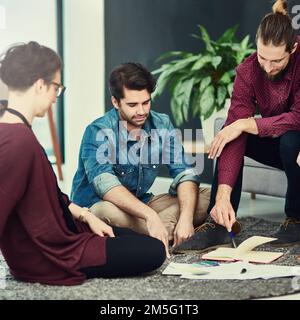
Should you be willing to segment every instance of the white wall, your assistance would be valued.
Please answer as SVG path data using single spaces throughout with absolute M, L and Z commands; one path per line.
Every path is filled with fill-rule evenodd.
M 52 0 L 0 0 L 1 15 L 0 32 L 0 51 L 1 53 L 13 44 L 20 42 L 36 41 L 57 51 L 57 35 L 56 12 L 56 1 Z M 33 122 L 33 129 L 42 145 L 47 149 L 52 149 L 52 144 L 50 136 L 50 132 L 47 118 L 37 119 Z M 7 87 L 0 83 L 0 98 L 7 98 Z
M 64 72 L 64 84 L 67 88 L 65 95 L 65 168 L 64 172 L 67 180 L 71 180 L 77 168 L 79 148 L 84 130 L 89 123 L 100 116 L 104 114 L 104 10 L 104 0 L 64 0 L 64 63 L 65 67 Z
M 57 30 L 56 25 L 56 1 L 50 0 L 0 0 L 0 5 L 3 10 L 4 7 L 5 17 L 5 28 L 0 28 L 0 50 L 1 52 L 9 45 L 16 42 L 27 42 L 31 40 L 34 40 L 52 48 L 56 50 L 57 46 L 56 35 Z

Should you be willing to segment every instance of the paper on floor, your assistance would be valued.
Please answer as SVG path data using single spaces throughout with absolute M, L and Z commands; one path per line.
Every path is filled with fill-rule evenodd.
M 300 276 L 300 267 L 294 266 L 265 265 L 257 265 L 245 262 L 234 262 L 232 263 L 220 264 L 219 266 L 211 267 L 201 267 L 201 271 L 206 274 L 188 274 L 186 273 L 181 275 L 181 278 L 192 279 L 222 279 L 220 280 L 229 279 L 245 280 L 252 279 L 259 279 L 257 278 L 268 279 L 282 277 Z
M 181 275 L 182 278 L 191 279 L 237 279 L 241 280 L 254 279 L 260 278 L 267 279 L 281 277 L 300 276 L 300 267 L 294 266 L 265 265 L 257 265 L 245 262 L 238 262 L 222 264 L 218 266 L 210 266 L 208 267 L 194 263 L 195 264 L 181 263 L 177 263 L 171 262 L 165 269 L 162 273 L 164 275 Z

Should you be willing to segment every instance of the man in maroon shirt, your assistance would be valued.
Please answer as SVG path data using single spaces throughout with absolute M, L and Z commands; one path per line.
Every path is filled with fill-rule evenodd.
M 209 152 L 209 159 L 218 158 L 212 186 L 212 191 L 210 203 L 208 210 L 209 217 L 206 222 L 192 238 L 181 245 L 175 251 L 192 249 L 203 250 L 216 246 L 230 244 L 230 231 L 235 232 L 235 228 L 238 224 L 235 218 L 240 199 L 242 182 L 243 160 L 245 155 L 261 163 L 284 170 L 287 176 L 288 184 L 285 207 L 286 220 L 275 235 L 277 240 L 271 243 L 278 246 L 287 246 L 300 242 L 300 168 L 297 164 L 297 158 L 300 148 L 300 39 L 293 28 L 291 19 L 287 14 L 287 4 L 281 0 L 274 3 L 273 12 L 264 17 L 259 26 L 257 33 L 257 51 L 242 63 L 237 69 L 230 109 L 224 128 L 216 135 Z M 261 118 L 253 118 L 257 110 L 261 113 Z

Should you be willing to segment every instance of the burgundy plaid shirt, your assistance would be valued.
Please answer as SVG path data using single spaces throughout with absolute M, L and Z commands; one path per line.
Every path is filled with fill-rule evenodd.
M 295 53 L 291 57 L 286 72 L 280 81 L 274 82 L 267 79 L 263 73 L 259 65 L 256 52 L 254 53 L 241 64 L 237 68 L 230 108 L 225 126 L 239 119 L 251 117 L 255 114 L 256 108 L 258 108 L 262 118 L 256 119 L 259 137 L 274 137 L 279 136 L 291 130 L 300 130 L 300 37 L 298 37 L 298 47 Z M 218 183 L 234 186 L 244 157 L 247 138 L 248 133 L 242 133 L 239 137 L 226 145 L 219 159 L 218 178 Z

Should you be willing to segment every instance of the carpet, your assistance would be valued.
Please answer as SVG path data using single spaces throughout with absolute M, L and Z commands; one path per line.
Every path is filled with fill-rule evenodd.
M 196 280 L 181 279 L 177 276 L 162 276 L 161 272 L 167 265 L 170 261 L 177 262 L 192 262 L 199 261 L 199 254 L 195 253 L 190 253 L 182 255 L 173 255 L 170 260 L 165 262 L 163 266 L 156 272 L 143 276 L 127 278 L 109 279 L 95 279 L 87 280 L 83 285 L 70 287 L 64 286 L 52 286 L 37 284 L 24 283 L 16 280 L 7 271 L 6 280 L 6 288 L 0 290 L 0 300 L 45 300 L 49 299 L 54 300 L 85 299 L 96 300 L 210 300 L 219 299 L 240 300 L 278 296 L 295 293 L 300 291 L 300 280 L 295 284 L 295 279 L 291 278 L 280 278 L 265 280 L 261 279 L 253 280 Z M 253 235 L 271 236 L 274 231 L 279 227 L 280 224 L 250 217 L 240 219 L 243 226 L 242 234 L 236 239 L 238 244 Z M 274 263 L 281 265 L 297 265 L 296 259 L 296 255 L 300 254 L 300 246 L 296 246 L 289 248 L 273 248 L 268 245 L 260 246 L 260 250 L 268 250 L 284 252 L 285 254 Z M 7 267 L 1 255 L 0 257 L 0 266 Z

